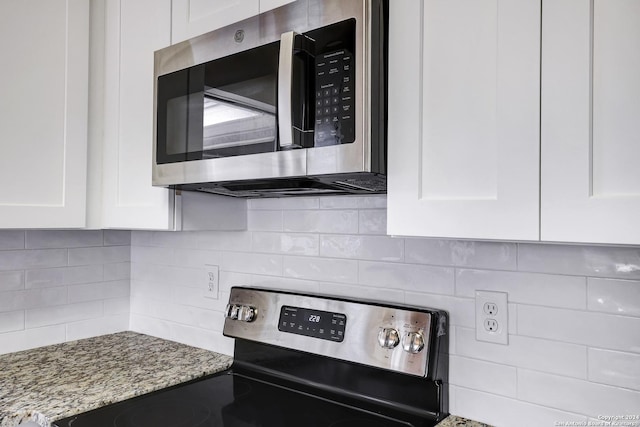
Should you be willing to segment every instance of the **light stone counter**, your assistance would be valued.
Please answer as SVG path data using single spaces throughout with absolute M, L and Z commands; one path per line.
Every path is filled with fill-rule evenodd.
M 84 412 L 119 401 L 174 385 L 224 370 L 232 364 L 232 357 L 149 336 L 130 332 L 113 334 L 8 354 L 0 355 L 0 427 L 15 427 L 21 423 L 31 420 L 44 427 L 49 427 L 52 421 Z
M 460 417 L 451 415 L 445 419 L 435 427 L 492 427 L 488 425 L 483 423 L 470 420 Z
M 154 391 L 224 370 L 232 364 L 232 357 L 153 337 L 132 332 L 113 334 L 8 354 L 0 355 L 0 427 L 15 427 L 24 422 L 33 421 L 42 427 L 49 427 L 51 422 L 136 396 Z M 491 427 L 484 424 L 449 415 L 437 427 Z

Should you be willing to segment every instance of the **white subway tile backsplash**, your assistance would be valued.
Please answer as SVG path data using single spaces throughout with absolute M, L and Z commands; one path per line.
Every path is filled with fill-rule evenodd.
M 345 234 L 350 233 L 354 234 L 358 232 L 358 210 L 314 210 L 306 211 L 292 210 L 283 212 L 284 231 L 293 232 L 320 233 L 328 233 Z
M 358 203 L 359 197 L 332 196 L 327 197 L 323 197 L 319 199 L 319 209 L 357 209 L 359 202 Z
M 364 210 L 359 211 L 359 234 L 363 234 L 386 235 L 386 227 L 387 217 L 385 208 L 384 209 Z
M 331 283 L 329 282 L 321 282 L 319 285 L 319 291 L 324 294 L 329 295 L 335 295 L 350 298 L 356 298 L 366 300 L 401 304 L 405 302 L 405 295 L 404 291 L 397 289 L 393 289 L 382 287 L 365 287 L 352 285 Z
M 130 259 L 130 246 L 110 246 L 108 247 L 77 248 L 68 250 L 68 264 L 71 266 L 97 264 L 128 262 Z
M 283 231 L 283 211 L 269 211 L 265 210 L 261 211 L 256 211 L 248 210 L 248 229 L 255 231 Z
M 66 337 L 65 325 L 56 325 L 47 327 L 28 329 L 21 331 L 11 332 L 0 334 L 0 354 L 15 352 L 37 347 L 60 343 L 65 341 Z
M 320 235 L 320 255 L 326 257 L 346 258 L 366 260 L 393 261 L 402 261 L 404 258 L 404 240 L 383 236 L 345 235 Z
M 467 269 L 459 269 L 456 273 L 456 295 L 473 298 L 476 290 L 483 290 L 507 292 L 509 302 L 537 305 L 582 309 L 586 309 L 586 279 L 582 277 L 553 275 L 545 274 L 502 271 Z
M 104 246 L 130 246 L 132 241 L 132 232 L 128 230 L 104 230 Z
M 409 263 L 416 263 L 436 265 L 445 265 L 449 266 L 454 265 L 453 257 L 453 253 L 451 249 L 451 241 L 432 239 L 405 238 L 405 260 Z
M 284 198 L 280 199 L 280 203 L 281 209 L 285 210 L 296 209 L 318 209 L 320 205 L 319 199 L 315 197 L 302 197 L 300 198 Z
M 16 270 L 34 268 L 42 268 L 63 266 L 67 265 L 67 249 L 43 249 L 41 250 L 0 251 L 0 270 Z
M 475 326 L 475 301 L 471 299 L 443 295 L 422 293 L 410 292 L 405 292 L 405 303 L 411 305 L 446 310 L 449 314 L 449 324 L 471 328 Z
M 475 329 L 466 327 L 456 327 L 456 354 L 467 357 L 489 361 L 506 365 L 514 366 L 585 379 L 587 378 L 587 346 L 514 335 L 510 334 L 508 346 L 478 341 L 476 339 Z
M 72 284 L 99 282 L 103 280 L 103 264 L 74 267 L 65 267 L 45 269 L 27 270 L 25 284 L 27 288 L 38 288 L 53 287 Z
M 519 399 L 549 407 L 587 415 L 594 417 L 601 415 L 611 415 L 638 414 L 640 398 L 640 392 L 624 389 L 556 375 L 519 369 L 518 374 L 518 395 Z
M 100 230 L 27 230 L 25 247 L 28 249 L 67 248 L 92 247 L 103 245 L 103 232 Z
M 104 300 L 104 315 L 107 316 L 122 314 L 121 315 L 128 315 L 130 312 L 130 295 L 123 297 Z
M 254 252 L 261 252 L 287 254 L 300 255 L 313 255 L 317 256 L 319 253 L 319 237 L 315 234 L 255 232 L 253 234 L 252 248 Z
M 64 287 L 55 287 L 57 288 L 35 289 L 16 291 L 4 292 L 0 294 L 0 312 L 52 306 L 61 305 L 67 303 L 67 289 Z
M 111 298 L 119 298 L 127 296 L 130 294 L 130 280 L 121 280 L 119 281 L 115 281 L 95 283 L 68 286 L 68 303 L 74 303 L 88 301 L 103 300 Z
M 451 412 L 499 426 L 543 426 L 565 421 L 584 421 L 589 417 L 627 409 L 640 393 L 640 247 L 599 247 L 386 237 L 386 196 L 350 196 L 249 200 L 248 231 L 228 232 L 170 232 L 0 230 L 0 353 L 122 330 L 126 328 L 231 354 L 234 341 L 221 335 L 224 308 L 231 286 L 256 286 L 438 308 L 450 312 Z M 475 339 L 475 289 L 508 292 L 509 310 L 509 346 L 480 342 Z M 220 265 L 220 291 L 218 300 L 204 298 L 204 264 Z
M 311 280 L 326 281 L 344 283 L 357 283 L 358 279 L 358 262 L 354 260 L 338 259 L 304 257 L 284 256 L 283 275 L 288 277 Z
M 123 262 L 121 263 L 109 263 L 104 265 L 103 272 L 104 272 L 103 277 L 104 281 L 120 280 L 125 279 L 130 279 L 131 275 L 131 262 Z
M 281 255 L 251 253 L 244 253 L 228 252 L 223 254 L 222 269 L 226 271 L 255 274 L 270 275 L 282 275 L 283 267 L 283 261 Z
M 517 263 L 517 255 L 516 244 L 504 242 L 481 242 L 459 241 L 451 241 L 450 246 L 452 251 L 454 264 L 458 266 L 472 267 L 492 269 L 498 269 L 515 270 Z
M 0 334 L 2 333 L 21 330 L 24 329 L 24 311 L 13 311 L 11 312 L 0 312 Z
M 232 232 L 213 231 L 198 233 L 198 245 L 199 249 L 233 251 L 244 251 L 246 252 L 251 250 L 251 233 L 245 232 Z
M 518 334 L 529 336 L 610 349 L 640 353 L 640 318 L 620 316 L 599 313 L 532 306 L 518 305 Z
M 0 292 L 7 291 L 19 290 L 24 289 L 24 271 L 0 271 Z
M 587 417 L 573 413 L 528 403 L 523 401 L 461 387 L 454 386 L 455 390 L 455 414 L 472 419 L 488 423 L 496 427 L 551 427 L 570 422 L 578 423 L 584 422 L 586 426 Z
M 640 354 L 636 354 L 592 348 L 588 351 L 589 367 L 588 379 L 594 382 L 633 389 L 640 392 Z M 638 407 L 640 409 L 640 402 Z
M 634 281 L 610 279 L 592 278 L 588 278 L 588 307 L 590 310 L 631 316 L 640 316 L 640 281 Z
M 313 280 L 307 280 L 284 277 L 276 276 L 270 276 L 252 275 L 250 281 L 250 285 L 265 288 L 303 292 L 317 293 L 319 288 L 318 282 Z
M 518 244 L 518 269 L 524 271 L 532 271 L 550 273 L 599 277 L 606 277 L 626 279 L 640 279 L 640 247 L 613 247 L 591 246 L 555 245 L 539 244 Z
M 0 230 L 0 250 L 25 249 L 25 232 L 21 230 Z
M 30 329 L 37 328 L 45 326 L 68 323 L 88 319 L 100 317 L 103 315 L 103 305 L 102 301 L 92 301 L 73 304 L 69 304 L 42 308 L 35 308 L 26 310 L 25 323 L 25 328 Z
M 386 195 L 384 196 L 365 196 L 357 197 L 358 205 L 358 209 L 386 209 L 387 205 L 387 199 Z
M 412 291 L 453 295 L 454 291 L 454 268 L 420 265 L 402 264 L 396 263 L 359 261 L 359 282 L 361 285 L 378 287 L 387 287 Z
M 458 356 L 450 356 L 449 377 L 450 384 L 482 391 L 509 397 L 516 397 L 516 387 L 517 383 L 516 374 L 516 368 L 499 364 Z
M 96 336 L 110 334 L 129 330 L 129 318 L 128 314 L 106 315 L 103 317 L 79 321 L 66 324 L 66 340 L 70 341 L 88 338 Z

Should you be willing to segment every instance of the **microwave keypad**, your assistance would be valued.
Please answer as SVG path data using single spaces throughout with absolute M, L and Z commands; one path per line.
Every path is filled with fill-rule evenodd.
M 315 146 L 328 146 L 354 142 L 355 138 L 354 89 L 354 72 L 353 55 L 345 49 L 316 56 L 316 94 L 315 129 Z

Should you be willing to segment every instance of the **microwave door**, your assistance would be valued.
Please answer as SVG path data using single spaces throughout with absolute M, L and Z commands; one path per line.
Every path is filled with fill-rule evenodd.
M 274 151 L 276 140 L 276 110 L 274 106 L 234 93 L 215 88 L 206 88 L 204 95 L 203 128 L 203 158 L 216 158 L 229 151 L 240 147 L 257 146 L 264 144 L 271 144 Z

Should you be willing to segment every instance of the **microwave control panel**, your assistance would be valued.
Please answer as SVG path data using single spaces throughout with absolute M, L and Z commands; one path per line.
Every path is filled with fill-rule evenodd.
M 354 60 L 353 55 L 345 48 L 337 51 L 326 53 L 316 56 L 315 63 L 316 74 L 315 78 L 316 82 L 315 140 L 315 147 L 351 143 L 355 141 L 355 111 Z

